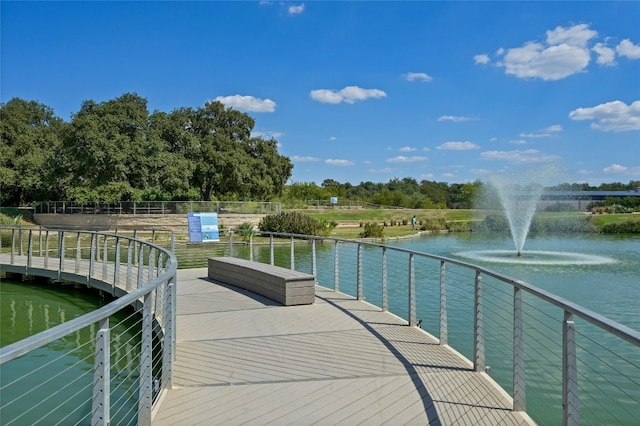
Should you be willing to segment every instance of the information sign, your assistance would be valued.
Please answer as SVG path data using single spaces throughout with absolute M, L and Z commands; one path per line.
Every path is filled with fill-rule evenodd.
M 218 220 L 217 213 L 211 213 L 189 212 L 187 216 L 188 220 L 189 241 L 193 243 L 196 242 L 215 242 L 220 241 L 219 235 Z

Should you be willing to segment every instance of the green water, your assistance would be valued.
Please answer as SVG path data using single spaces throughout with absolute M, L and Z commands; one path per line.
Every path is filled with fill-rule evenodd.
M 0 424 L 91 424 L 91 402 L 94 360 L 94 341 L 98 326 L 94 324 L 71 335 L 53 342 L 26 355 L 0 366 L 0 406 Z M 0 283 L 0 343 L 4 346 L 46 330 L 92 311 L 107 303 L 95 291 L 84 288 L 14 281 L 2 279 Z M 113 424 L 135 423 L 137 404 L 136 394 L 137 380 L 135 373 L 139 351 L 139 339 L 133 329 L 136 319 L 130 312 L 111 318 L 112 364 L 111 398 L 116 401 L 112 410 Z M 41 419 L 46 412 L 47 419 Z

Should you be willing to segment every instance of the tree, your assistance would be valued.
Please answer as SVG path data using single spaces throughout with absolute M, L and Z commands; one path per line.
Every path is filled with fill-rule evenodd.
M 70 198 L 82 201 L 101 200 L 107 201 L 130 200 L 141 200 L 143 189 L 150 184 L 150 165 L 155 161 L 154 154 L 161 150 L 156 139 L 148 137 L 149 114 L 147 108 L 147 100 L 135 94 L 125 94 L 120 97 L 99 104 L 93 101 L 83 101 L 80 111 L 74 115 L 64 141 L 66 167 L 71 171 L 68 193 Z
M 8 204 L 23 205 L 37 199 L 52 198 L 56 195 L 55 187 L 51 185 L 51 172 L 54 165 L 55 154 L 60 144 L 60 135 L 64 126 L 64 122 L 55 116 L 52 109 L 35 101 L 28 101 L 18 98 L 14 98 L 0 107 L 0 204 L 4 205 Z

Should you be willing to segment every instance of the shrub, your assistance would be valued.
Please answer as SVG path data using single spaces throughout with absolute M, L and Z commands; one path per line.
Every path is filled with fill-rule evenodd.
M 307 235 L 327 236 L 337 225 L 335 221 L 317 220 L 307 215 L 297 212 L 283 212 L 273 215 L 267 215 L 259 222 L 258 227 L 260 231 Z
M 251 232 L 249 232 L 253 230 L 253 225 L 249 222 L 245 222 L 235 227 L 235 231 L 237 231 L 241 234 L 242 238 L 245 242 L 250 240 Z
M 640 234 L 640 221 L 627 221 L 620 223 L 613 223 L 601 226 L 600 229 L 601 232 L 607 234 Z
M 384 227 L 376 223 L 371 223 L 367 222 L 364 226 L 364 231 L 358 235 L 362 238 L 384 238 Z
M 448 226 L 446 222 L 443 218 L 426 218 L 422 223 L 420 230 L 425 231 L 434 231 L 447 230 Z

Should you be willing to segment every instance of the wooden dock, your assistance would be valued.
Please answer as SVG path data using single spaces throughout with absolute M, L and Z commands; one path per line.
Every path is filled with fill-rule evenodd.
M 243 290 L 215 283 L 207 278 L 207 268 L 178 271 L 177 356 L 173 378 L 173 388 L 166 393 L 153 417 L 153 425 L 381 425 L 467 424 L 472 425 L 524 425 L 533 423 L 526 414 L 511 411 L 511 398 L 485 374 L 474 372 L 469 362 L 420 329 L 406 326 L 406 322 L 369 304 L 317 286 L 315 304 L 286 307 Z

